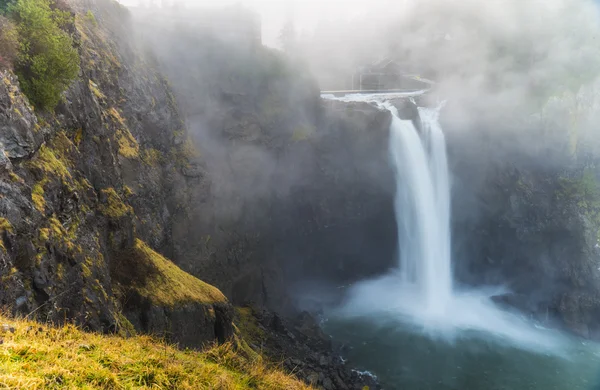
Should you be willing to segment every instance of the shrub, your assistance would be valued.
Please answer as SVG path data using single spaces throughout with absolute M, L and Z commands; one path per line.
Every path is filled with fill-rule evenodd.
M 62 94 L 77 76 L 79 71 L 79 55 L 73 44 L 73 38 L 62 29 L 73 23 L 73 16 L 68 12 L 55 7 L 49 0 L 18 0 L 13 4 L 9 6 L 9 13 L 16 23 L 19 39 L 19 51 L 16 70 L 20 78 L 22 89 L 33 104 L 44 109 L 53 109 L 60 101 Z
M 11 70 L 17 57 L 18 49 L 18 34 L 15 26 L 11 21 L 0 15 L 0 70 L 7 69 L 7 68 Z
M 0 0 L 0 13 L 4 13 L 13 2 L 13 0 Z

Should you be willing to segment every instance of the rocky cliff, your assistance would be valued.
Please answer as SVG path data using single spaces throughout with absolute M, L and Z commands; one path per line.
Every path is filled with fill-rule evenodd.
M 2 242 L 0 252 L 2 282 L 0 296 L 2 305 L 22 314 L 57 323 L 73 321 L 88 329 L 102 331 L 129 330 L 127 318 L 141 329 L 164 335 L 170 329 L 189 329 L 175 334 L 172 340 L 196 346 L 231 333 L 231 312 L 224 296 L 217 290 L 184 273 L 152 249 L 164 246 L 171 240 L 172 216 L 177 207 L 171 183 L 181 180 L 193 164 L 194 151 L 187 137 L 185 126 L 166 81 L 149 58 L 124 37 L 131 35 L 129 13 L 116 2 L 95 2 L 92 9 L 77 2 L 74 35 L 81 59 L 81 72 L 53 113 L 35 110 L 20 91 L 18 79 L 8 70 L 3 73 L 0 88 L 0 139 L 1 157 L 0 207 Z
M 499 120 L 493 125 L 480 124 L 476 130 L 465 131 L 448 124 L 448 140 L 453 181 L 453 222 L 455 270 L 460 283 L 473 286 L 492 285 L 504 287 L 508 292 L 495 298 L 499 304 L 519 309 L 536 320 L 566 329 L 585 337 L 598 338 L 600 291 L 600 253 L 598 244 L 600 228 L 599 210 L 600 188 L 598 184 L 597 153 L 590 149 L 596 142 L 591 142 L 583 124 L 567 120 L 569 114 L 566 110 L 560 111 L 553 107 L 548 123 L 542 124 L 530 118 L 520 123 L 517 116 L 508 124 Z
M 199 347 L 215 340 L 223 341 L 233 336 L 233 310 L 229 303 L 248 303 L 289 314 L 297 313 L 290 298 L 290 286 L 298 281 L 319 278 L 341 283 L 386 270 L 396 250 L 392 195 L 394 186 L 387 159 L 388 115 L 366 104 L 348 105 L 322 102 L 309 75 L 275 52 L 258 46 L 221 45 L 216 37 L 202 36 L 198 51 L 173 52 L 192 43 L 179 40 L 182 32 L 161 35 L 165 45 L 139 33 L 144 31 L 131 13 L 115 2 L 71 2 L 74 18 L 72 33 L 81 62 L 81 71 L 53 112 L 34 108 L 21 90 L 19 80 L 11 70 L 3 71 L 0 86 L 0 278 L 0 305 L 17 314 L 56 324 L 73 322 L 88 330 L 129 334 L 139 332 L 155 334 L 186 347 Z M 369 378 L 359 378 L 334 357 L 330 344 L 319 338 L 316 347 L 304 348 L 298 359 L 311 357 L 301 377 L 315 384 L 325 382 L 335 388 L 372 383 Z M 300 342 L 294 331 L 284 331 L 282 354 L 294 350 Z M 268 335 L 278 333 L 267 325 Z M 327 362 L 319 362 L 323 352 Z

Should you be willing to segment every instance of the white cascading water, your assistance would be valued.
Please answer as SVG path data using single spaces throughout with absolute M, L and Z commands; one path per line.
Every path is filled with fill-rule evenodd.
M 395 200 L 395 210 L 398 226 L 399 256 L 397 269 L 379 278 L 358 283 L 349 289 L 347 302 L 338 312 L 345 317 L 365 317 L 382 324 L 392 321 L 415 323 L 431 336 L 441 336 L 451 340 L 462 331 L 475 331 L 521 347 L 556 352 L 562 343 L 561 338 L 548 331 L 534 327 L 521 315 L 499 309 L 489 297 L 504 290 L 500 289 L 476 290 L 457 290 L 453 285 L 451 249 L 449 169 L 447 160 L 445 137 L 438 119 L 442 105 L 436 109 L 419 107 L 420 131 L 409 121 L 400 119 L 398 110 L 389 100 L 401 98 L 410 98 L 410 95 L 351 95 L 340 98 L 328 95 L 323 98 L 352 102 L 362 102 L 376 104 L 379 108 L 388 110 L 393 115 L 390 130 L 390 157 L 396 172 L 397 193 Z
M 401 256 L 400 263 L 401 274 L 406 283 L 414 283 L 420 294 L 428 311 L 438 313 L 444 311 L 452 295 L 452 280 L 450 246 L 450 195 L 445 138 L 438 121 L 439 109 L 419 109 L 422 123 L 421 135 L 411 121 L 400 119 L 396 108 L 387 102 L 383 104 L 392 114 L 390 152 L 396 171 L 397 192 L 395 202 Z

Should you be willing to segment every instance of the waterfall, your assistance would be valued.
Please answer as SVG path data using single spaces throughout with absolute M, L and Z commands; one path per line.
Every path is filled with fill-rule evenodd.
M 413 122 L 400 119 L 398 111 L 390 101 L 406 96 L 374 94 L 370 95 L 351 95 L 340 98 L 329 96 L 325 98 L 338 100 L 370 103 L 391 112 L 389 155 L 396 177 L 395 214 L 398 226 L 398 238 L 399 254 L 397 270 L 374 279 L 358 282 L 348 290 L 346 300 L 336 314 L 348 318 L 367 318 L 377 324 L 387 324 L 391 321 L 397 321 L 398 325 L 408 322 L 417 325 L 424 332 L 432 337 L 454 340 L 456 336 L 467 330 L 471 336 L 476 334 L 529 349 L 555 353 L 562 349 L 563 339 L 550 331 L 532 326 L 523 316 L 498 308 L 490 298 L 495 294 L 506 292 L 501 286 L 482 289 L 453 288 L 451 256 L 449 172 L 446 151 L 445 137 L 438 120 L 442 105 L 436 109 L 419 107 L 420 125 L 418 131 Z
M 396 174 L 397 191 L 395 203 L 400 251 L 399 268 L 404 282 L 414 284 L 427 311 L 438 313 L 443 312 L 452 294 L 452 280 L 450 246 L 450 194 L 445 139 L 440 125 L 438 121 L 439 109 L 419 108 L 422 126 L 420 134 L 411 121 L 403 120 L 399 118 L 397 109 L 389 103 L 382 103 L 393 115 L 390 131 L 390 155 Z

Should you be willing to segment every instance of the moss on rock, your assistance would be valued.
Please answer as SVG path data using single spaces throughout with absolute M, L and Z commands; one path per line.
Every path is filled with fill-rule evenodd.
M 183 271 L 172 262 L 153 250 L 143 241 L 136 239 L 133 247 L 124 253 L 119 263 L 113 265 L 113 272 L 116 277 L 117 281 L 121 281 L 121 289 L 126 289 L 125 293 L 131 291 L 157 306 L 172 307 L 182 306 L 191 303 L 210 304 L 227 302 L 225 296 L 215 287 L 206 283 Z
M 104 196 L 106 200 L 104 204 L 100 205 L 99 209 L 102 214 L 112 219 L 118 219 L 124 217 L 133 213 L 133 208 L 123 202 L 122 198 L 118 195 L 114 188 L 106 188 L 101 191 Z

